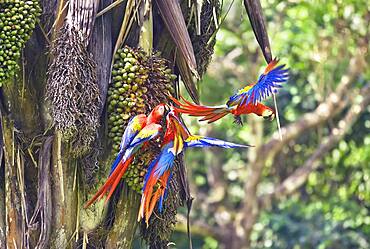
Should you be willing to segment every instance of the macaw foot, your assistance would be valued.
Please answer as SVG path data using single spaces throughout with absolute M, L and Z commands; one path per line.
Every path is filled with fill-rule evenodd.
M 242 120 L 240 116 L 234 116 L 234 123 L 239 124 L 237 125 L 243 126 L 243 124 Z

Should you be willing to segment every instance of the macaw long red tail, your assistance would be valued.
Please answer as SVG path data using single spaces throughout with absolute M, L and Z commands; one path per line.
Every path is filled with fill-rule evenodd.
M 147 183 L 142 195 L 141 205 L 139 211 L 138 222 L 142 218 L 144 218 L 147 225 L 149 224 L 149 220 L 154 210 L 156 204 L 158 203 L 160 212 L 162 210 L 163 200 L 166 194 L 171 174 L 170 170 L 167 170 L 159 179 L 152 174 Z M 155 186 L 159 181 L 159 185 L 155 191 Z
M 120 162 L 115 169 L 111 174 L 105 183 L 89 201 L 85 204 L 84 208 L 88 207 L 95 202 L 99 197 L 99 199 L 101 198 L 109 191 L 108 195 L 105 201 L 105 205 L 106 204 L 114 192 L 116 188 L 122 177 L 127 170 L 128 166 L 130 165 L 134 158 L 135 157 L 131 156 L 124 162 Z
M 216 121 L 220 119 L 226 115 L 230 113 L 230 108 L 229 110 L 227 106 L 221 106 L 213 107 L 194 104 L 186 100 L 182 97 L 180 95 L 180 97 L 184 103 L 183 103 L 176 99 L 170 96 L 171 100 L 177 105 L 180 107 L 175 107 L 176 111 L 192 116 L 203 117 L 200 121 L 208 121 L 208 123 L 211 123 Z

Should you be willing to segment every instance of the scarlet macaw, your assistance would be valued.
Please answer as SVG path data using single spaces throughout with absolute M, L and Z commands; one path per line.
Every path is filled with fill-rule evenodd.
M 157 158 L 152 161 L 144 178 L 144 186 L 141 201 L 141 205 L 139 210 L 138 221 L 144 217 L 147 224 L 157 202 L 158 202 L 158 209 L 161 213 L 163 206 L 163 202 L 166 197 L 170 180 L 172 176 L 172 169 L 176 156 L 183 152 L 185 148 L 196 147 L 210 147 L 215 146 L 225 148 L 230 148 L 251 147 L 247 145 L 236 144 L 213 138 L 191 135 L 179 119 L 174 109 L 166 116 L 166 129 L 161 148 L 161 152 Z M 157 184 L 157 190 L 154 189 Z
M 140 114 L 134 117 L 129 121 L 122 138 L 120 146 L 120 150 L 114 162 L 111 167 L 110 175 L 105 183 L 89 201 L 85 205 L 85 209 L 99 198 L 101 198 L 109 191 L 108 195 L 105 201 L 107 203 L 125 172 L 133 160 L 137 151 L 149 141 L 157 137 L 163 128 L 160 124 L 165 112 L 165 104 L 161 104 L 153 108 L 148 117 L 144 114 Z
M 281 88 L 283 83 L 288 80 L 288 69 L 284 69 L 285 65 L 277 65 L 279 61 L 276 58 L 270 62 L 265 69 L 263 74 L 260 75 L 258 81 L 254 84 L 249 85 L 239 90 L 237 93 L 230 97 L 226 105 L 212 107 L 208 106 L 193 104 L 181 97 L 184 102 L 184 104 L 174 98 L 170 97 L 179 107 L 175 109 L 180 112 L 193 116 L 204 117 L 199 121 L 208 121 L 209 124 L 220 119 L 230 113 L 233 114 L 237 123 L 242 124 L 240 115 L 253 113 L 266 119 L 273 120 L 275 116 L 275 111 L 271 108 L 260 103 L 263 100 L 272 94 L 277 92 L 277 88 Z

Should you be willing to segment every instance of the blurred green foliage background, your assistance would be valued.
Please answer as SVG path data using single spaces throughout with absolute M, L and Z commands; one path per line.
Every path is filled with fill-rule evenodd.
M 370 110 L 368 106 L 341 141 L 325 155 L 318 168 L 310 174 L 305 184 L 283 200 L 273 202 L 270 208 L 263 210 L 254 226 L 250 243 L 251 248 L 326 248 L 370 248 Z M 369 50 L 370 6 L 367 0 L 287 1 L 263 0 L 262 5 L 267 22 L 273 55 L 278 57 L 292 69 L 290 79 L 278 96 L 278 105 L 282 127 L 293 123 L 306 113 L 311 112 L 335 90 L 339 82 L 348 70 L 350 60 L 361 47 Z M 244 189 L 251 158 L 261 156 L 254 154 L 257 150 L 194 150 L 185 154 L 192 187 L 192 194 L 195 198 L 192 214 L 192 220 L 194 224 L 203 222 L 211 227 L 220 226 L 234 216 L 233 211 L 240 206 L 245 194 Z M 249 83 L 253 83 L 266 65 L 253 35 L 242 1 L 235 1 L 218 33 L 214 57 L 207 73 L 200 84 L 200 92 L 201 102 L 208 105 L 223 104 L 236 90 Z M 262 193 L 269 192 L 273 186 L 283 180 L 303 164 L 338 124 L 350 106 L 346 106 L 343 111 L 317 126 L 300 134 L 296 139 L 285 146 L 272 162 L 268 162 L 264 169 L 258 191 Z M 208 135 L 235 142 L 252 144 L 258 146 L 268 141 L 276 128 L 276 123 L 262 120 L 256 117 L 246 117 L 243 128 L 233 123 L 232 117 L 228 117 L 211 125 L 200 123 L 195 119 L 186 117 L 185 120 L 194 134 Z M 220 239 L 194 225 L 193 230 L 193 238 L 194 248 L 210 249 L 221 248 L 229 248 Z M 347 91 L 351 99 L 356 97 L 358 90 L 370 82 L 370 68 L 366 67 L 355 77 L 355 81 Z M 183 234 L 184 228 L 179 224 L 178 232 L 174 234 L 173 240 L 176 244 L 170 248 L 188 248 L 187 237 Z M 225 15 L 231 1 L 224 1 L 223 11 Z M 369 54 L 364 58 L 369 63 Z M 272 106 L 273 102 L 269 100 L 268 105 Z

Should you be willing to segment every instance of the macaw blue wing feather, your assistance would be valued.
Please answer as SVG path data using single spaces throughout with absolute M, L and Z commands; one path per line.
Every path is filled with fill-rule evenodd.
M 120 159 L 124 162 L 125 161 L 133 155 L 143 146 L 145 142 L 149 141 L 157 137 L 159 134 L 161 130 L 161 125 L 155 124 L 151 124 L 147 126 L 146 126 L 138 133 L 125 151 L 124 155 Z M 118 161 L 117 165 L 120 162 Z M 112 171 L 114 170 L 113 168 Z
M 158 211 L 161 213 L 163 210 L 163 203 L 166 198 L 167 198 L 169 186 L 173 173 L 172 175 L 172 170 L 170 174 L 170 175 L 167 181 L 165 190 L 164 195 L 161 196 L 159 200 L 158 207 Z
M 134 138 L 141 130 L 145 125 L 146 121 L 146 117 L 147 118 L 145 114 L 139 114 L 139 115 L 132 117 L 128 123 L 125 130 L 121 140 L 120 147 L 120 151 L 124 151 L 130 144 Z
M 126 149 L 131 146 L 130 145 L 135 137 L 141 130 L 145 125 L 146 121 L 146 117 L 147 118 L 145 114 L 139 114 L 139 115 L 132 117 L 129 121 L 127 125 L 121 140 L 120 147 L 120 149 L 114 162 L 111 167 L 111 170 L 110 175 L 114 171 L 117 166 L 122 159 L 122 157 L 125 153 Z
M 154 176 L 158 178 L 164 174 L 164 172 L 172 168 L 175 158 L 176 154 L 175 156 L 173 148 L 174 144 L 175 143 L 171 142 L 167 144 L 162 148 L 157 165 L 154 170 Z
M 250 145 L 245 145 L 228 142 L 223 140 L 209 137 L 193 136 L 189 136 L 189 137 L 185 142 L 185 146 L 189 148 L 194 147 L 202 147 L 200 148 L 207 147 L 212 147 L 231 148 L 239 148 L 254 147 Z
M 160 156 L 156 156 L 158 157 L 154 159 L 149 165 L 147 169 L 147 172 L 144 177 L 144 182 L 143 189 L 145 189 L 150 176 L 151 176 L 151 172 L 152 172 L 154 168 L 157 164 L 160 158 Z
M 274 59 L 267 67 L 264 73 L 260 75 L 257 83 L 252 86 L 249 90 L 241 94 L 242 98 L 239 105 L 247 105 L 250 103 L 257 104 L 255 103 L 260 102 L 268 97 L 272 94 L 277 92 L 278 88 L 282 88 L 282 83 L 284 83 L 288 80 L 289 74 L 289 69 L 284 69 L 285 65 L 276 66 L 279 60 Z
M 111 170 L 109 175 L 111 175 L 116 168 L 119 163 L 122 159 L 122 154 L 124 153 L 120 151 L 117 156 L 114 162 L 111 167 Z

